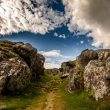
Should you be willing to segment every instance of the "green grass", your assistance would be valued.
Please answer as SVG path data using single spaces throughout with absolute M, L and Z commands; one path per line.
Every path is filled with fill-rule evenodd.
M 5 109 L 1 109 L 4 110 L 13 110 L 17 109 L 20 110 L 24 110 L 30 105 L 36 101 L 38 99 L 39 99 L 40 96 L 45 97 L 44 92 L 43 94 L 42 88 L 45 82 L 43 82 L 40 78 L 39 81 L 37 81 L 33 83 L 24 91 L 22 92 L 24 93 L 14 96 L 0 96 L 0 100 L 1 106 L 4 105 L 6 105 Z
M 59 85 L 60 78 L 57 76 L 55 76 L 55 77 L 51 75 L 45 74 L 46 75 L 41 75 L 43 76 L 39 77 L 37 81 L 32 83 L 22 94 L 19 94 L 15 96 L 0 96 L 0 107 L 5 105 L 6 107 L 3 109 L 1 110 L 24 110 L 31 105 L 32 105 L 37 102 L 40 103 L 40 100 L 43 104 L 46 99 L 46 96 L 48 92 L 50 92 L 58 87 Z
M 3 109 L 1 110 L 26 110 L 26 108 L 35 104 L 36 102 L 41 103 L 45 103 L 47 93 L 48 93 L 54 90 L 54 91 L 59 93 L 63 105 L 63 109 L 61 110 L 110 110 L 110 101 L 109 97 L 108 99 L 101 100 L 97 102 L 88 92 L 80 91 L 75 92 L 71 93 L 70 93 L 67 91 L 68 79 L 65 79 L 61 80 L 58 75 L 54 76 L 50 75 L 46 73 L 45 74 L 45 75 L 40 77 L 39 80 L 31 84 L 22 94 L 15 96 L 0 96 L 0 108 L 2 105 L 6 105 L 7 106 Z
M 33 87 L 29 88 L 31 89 L 30 93 L 28 89 L 27 92 L 26 91 L 24 95 L 12 96 L 0 96 L 0 102 L 2 102 L 2 105 L 6 105 L 5 109 L 2 110 L 13 110 L 18 109 L 23 110 L 24 109 L 34 102 L 36 97 L 39 97 L 41 95 L 39 91 L 37 91 L 37 88 L 35 92 L 35 88 L 31 88 Z
M 63 101 L 64 109 L 62 110 L 110 110 L 110 99 L 106 99 L 98 101 L 98 102 L 87 92 L 83 91 L 79 91 L 71 93 L 68 92 L 65 85 L 69 84 L 68 83 L 68 79 L 67 79 L 65 80 L 64 80 L 60 88 L 60 94 Z

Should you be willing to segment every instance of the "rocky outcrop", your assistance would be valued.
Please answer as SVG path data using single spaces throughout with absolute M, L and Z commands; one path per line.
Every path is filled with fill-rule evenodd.
M 87 50 L 82 51 L 80 55 L 77 57 L 76 62 L 76 66 L 82 69 L 84 69 L 86 65 L 87 65 L 89 61 L 93 60 L 98 59 L 98 53 L 96 51 L 92 50 L 85 49 Z
M 85 68 L 84 75 L 84 85 L 86 90 L 89 91 L 87 90 L 91 91 L 96 100 L 98 100 L 104 98 L 108 96 L 110 96 L 110 50 L 108 49 L 100 49 L 102 50 L 98 50 L 96 51 L 98 55 L 98 58 L 95 60 L 91 60 L 87 65 Z
M 15 57 L 16 58 L 11 58 L 7 60 L 5 60 L 1 62 L 0 63 L 0 93 L 4 93 L 3 94 L 9 91 L 12 92 L 16 91 L 20 91 L 22 90 L 30 83 L 32 75 L 30 71 L 30 68 L 28 66 L 22 59 Z
M 45 59 L 42 55 L 37 53 L 37 49 L 34 48 L 29 44 L 18 43 L 13 46 L 13 50 L 21 57 L 23 58 L 30 68 L 32 73 L 33 79 L 36 79 L 39 74 L 43 74 L 44 70 L 43 64 L 44 66 Z
M 32 80 L 32 79 L 37 80 L 37 76 L 38 76 L 44 72 L 44 62 L 45 60 L 43 56 L 39 54 L 35 48 L 34 48 L 29 44 L 25 44 L 21 42 L 16 42 L 4 41 L 0 41 L 0 93 L 4 94 L 8 92 L 15 93 L 24 89 L 29 85 Z
M 60 74 L 60 70 L 56 68 L 52 68 L 54 69 L 46 69 L 46 71 L 47 73 L 52 75 L 56 75 Z
M 81 69 L 81 67 L 80 69 L 77 65 L 76 67 L 76 62 L 77 60 L 73 61 L 70 61 L 62 63 L 60 70 L 61 74 L 62 74 L 61 78 L 64 79 L 62 77 L 68 76 L 69 73 L 70 81 L 68 86 L 68 90 L 71 91 L 75 91 L 81 89 L 83 89 L 84 88 L 83 81 L 84 83 L 83 78 L 83 73 Z
M 86 66 L 84 74 L 84 83 L 85 89 L 89 91 L 89 90 L 91 91 L 93 95 L 96 99 L 97 100 L 101 98 L 103 98 L 110 95 L 110 59 L 109 59 L 106 61 L 96 60 L 90 61 L 88 65 Z
M 69 66 L 63 66 L 63 71 L 68 70 L 69 75 L 70 74 L 69 91 L 84 90 L 86 90 L 92 93 L 93 97 L 97 100 L 110 96 L 110 49 L 91 50 L 85 49 L 87 50 L 82 51 L 80 55 L 78 56 L 74 62 L 74 66 L 73 67 Z M 63 63 L 63 65 L 65 64 L 67 63 Z

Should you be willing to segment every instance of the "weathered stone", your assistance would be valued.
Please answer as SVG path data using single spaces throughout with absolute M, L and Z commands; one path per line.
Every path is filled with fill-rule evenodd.
M 48 74 L 55 75 L 56 75 L 60 74 L 60 70 L 56 68 L 52 68 L 54 69 L 48 69 L 46 70 Z
M 29 44 L 27 44 L 17 43 L 17 44 L 13 46 L 14 51 L 21 57 L 23 58 L 30 68 L 33 75 L 32 75 L 34 80 L 35 79 L 36 79 L 39 74 L 43 74 L 44 72 L 44 66 L 45 58 L 40 54 L 38 54 L 36 49 L 34 48 Z
M 73 67 L 69 66 L 68 67 L 66 63 L 63 63 L 63 68 L 60 69 L 64 72 L 66 72 L 68 71 L 70 75 L 69 89 L 70 91 L 83 90 L 85 87 L 85 90 L 90 91 L 92 93 L 96 100 L 110 96 L 110 49 L 91 50 L 85 49 L 87 50 L 82 51 L 80 55 L 77 58 L 74 64 L 76 64 Z
M 98 55 L 98 59 L 101 60 L 107 60 L 108 57 L 110 57 L 110 49 L 99 49 L 101 50 L 97 50 Z
M 98 53 L 96 51 L 92 50 L 91 50 L 85 49 L 87 50 L 82 51 L 80 55 L 77 57 L 76 62 L 76 66 L 79 68 L 85 69 L 83 68 L 88 64 L 90 60 L 93 60 L 98 59 Z
M 79 69 L 81 68 L 74 67 L 70 74 L 70 76 L 69 89 L 68 87 L 69 91 L 73 91 L 82 90 L 84 89 L 84 82 L 83 73 L 84 75 L 83 70 Z
M 20 91 L 22 90 L 29 85 L 32 75 L 28 66 L 26 63 L 21 60 L 23 59 L 17 58 L 11 58 L 11 59 L 4 61 L 0 62 L 0 93 L 4 93 L 3 94 L 9 91 L 11 92 Z
M 62 75 L 61 74 L 60 78 L 63 79 L 67 78 L 69 75 L 69 73 L 67 73 Z
M 36 80 L 39 75 L 44 73 L 44 64 L 45 58 L 37 52 L 38 51 L 29 44 L 25 44 L 21 42 L 2 41 L 0 41 L 0 42 L 0 93 L 4 93 L 3 94 L 9 91 L 12 93 L 16 93 L 16 91 L 20 91 L 24 89 L 29 85 L 30 81 L 30 80 L 34 79 Z
M 98 60 L 90 61 L 88 65 L 86 66 L 84 74 L 84 83 L 85 89 L 91 91 L 96 100 L 103 98 L 107 96 L 110 96 L 110 79 L 109 81 L 110 75 L 110 61 L 109 59 L 106 61 L 102 61 Z

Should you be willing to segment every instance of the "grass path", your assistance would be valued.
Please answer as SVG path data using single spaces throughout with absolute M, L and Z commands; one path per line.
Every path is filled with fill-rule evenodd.
M 64 79 L 62 80 L 58 77 L 60 76 L 52 76 L 47 74 L 47 75 L 41 77 L 41 79 L 39 79 L 39 81 L 32 83 L 30 87 L 26 89 L 23 94 L 16 96 L 0 96 L 0 110 L 110 110 L 110 98 L 108 99 L 101 100 L 98 102 L 97 103 L 93 97 L 92 98 L 90 93 L 84 91 L 80 91 L 74 92 L 70 94 L 67 90 L 68 80 L 70 79 Z M 3 108 L 5 109 L 2 109 Z

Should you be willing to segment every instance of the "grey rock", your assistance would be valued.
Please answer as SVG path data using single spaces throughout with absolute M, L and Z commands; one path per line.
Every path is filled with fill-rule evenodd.
M 44 72 L 44 67 L 45 57 L 44 59 L 43 55 L 39 54 L 38 52 L 37 54 L 37 49 L 33 48 L 30 44 L 26 44 L 18 43 L 17 44 L 13 46 L 13 49 L 15 52 L 16 53 L 21 57 L 23 58 L 30 68 L 32 73 L 33 79 L 35 79 L 36 80 L 38 75 L 41 74 L 45 73 Z
M 98 100 L 104 98 L 108 96 L 110 96 L 110 79 L 109 81 L 110 75 L 110 60 L 105 61 L 97 60 L 93 60 L 95 61 L 90 61 L 88 65 L 86 66 L 84 74 L 84 83 L 85 89 L 91 91 L 96 100 Z
M 60 70 L 58 68 L 54 68 L 52 69 L 47 69 L 46 71 L 47 73 L 52 75 L 56 75 L 60 74 Z
M 21 61 L 23 60 L 19 58 L 14 57 L 16 58 L 11 58 L 5 61 L 0 62 L 0 93 L 4 93 L 3 94 L 9 91 L 11 92 L 20 91 L 27 87 L 29 85 L 32 75 L 28 66 L 25 62 Z
M 84 68 L 89 62 L 89 61 L 93 60 L 98 59 L 98 53 L 96 51 L 87 49 L 83 51 L 82 51 L 80 55 L 77 57 L 76 62 L 76 66 L 80 68 L 84 69 Z
M 44 73 L 44 65 L 45 59 L 42 55 L 37 52 L 37 49 L 33 48 L 30 44 L 25 44 L 22 42 L 18 42 L 4 41 L 0 41 L 0 93 L 4 94 L 5 93 L 10 91 L 12 93 L 16 93 L 17 91 L 21 91 L 25 89 L 29 84 L 32 79 L 37 80 L 38 76 Z

